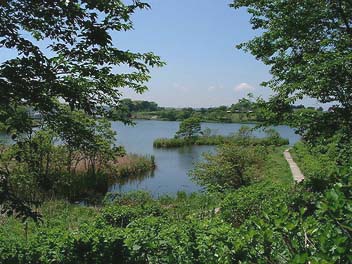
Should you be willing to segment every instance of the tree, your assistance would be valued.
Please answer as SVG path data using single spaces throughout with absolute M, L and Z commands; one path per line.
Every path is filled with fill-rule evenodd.
M 191 117 L 182 121 L 180 124 L 179 129 L 176 133 L 176 137 L 183 137 L 188 139 L 193 138 L 201 134 L 201 123 L 200 119 L 195 117 Z
M 190 118 L 194 113 L 194 109 L 189 107 L 190 108 L 183 108 L 179 111 L 177 111 L 177 118 L 178 120 L 182 120 Z
M 6 121 L 6 114 L 10 114 L 10 108 L 22 105 L 31 106 L 34 110 L 42 113 L 45 120 L 56 118 L 62 101 L 68 104 L 71 110 L 82 109 L 86 113 L 93 116 L 98 114 L 103 115 L 107 113 L 106 106 L 118 106 L 121 93 L 119 88 L 129 87 L 140 93 L 148 88 L 143 84 L 150 78 L 148 66 L 160 66 L 164 64 L 152 53 L 143 54 L 120 50 L 113 45 L 111 32 L 116 31 L 128 30 L 132 28 L 130 17 L 137 9 L 149 8 L 147 4 L 137 1 L 130 5 L 126 5 L 118 0 L 105 2 L 97 1 L 43 1 L 6 1 L 0 7 L 0 28 L 1 32 L 0 43 L 0 49 L 17 49 L 18 56 L 4 62 L 0 65 L 0 81 L 1 89 L 0 100 L 3 120 Z M 132 72 L 126 73 L 116 73 L 115 68 L 119 65 L 127 65 Z M 46 48 L 39 44 L 39 40 L 47 44 Z
M 316 99 L 322 103 L 334 103 L 334 113 L 324 113 L 323 119 L 319 120 L 312 118 L 303 133 L 318 131 L 330 133 L 330 127 L 335 127 L 335 131 L 339 129 L 343 129 L 350 134 L 352 130 L 352 23 L 352 3 L 348 0 L 311 0 L 293 1 L 271 0 L 235 0 L 231 6 L 235 8 L 246 7 L 252 16 L 251 21 L 252 27 L 263 32 L 247 43 L 239 44 L 238 48 L 251 52 L 255 57 L 271 67 L 272 80 L 263 83 L 263 85 L 271 88 L 276 94 L 265 105 L 270 112 L 267 117 L 271 123 L 277 123 L 288 118 L 293 111 L 289 105 L 307 96 Z M 319 125 L 323 123 L 324 127 Z
M 81 127 L 70 124 L 71 116 L 70 112 L 81 111 L 93 120 L 98 116 L 104 116 L 108 114 L 108 108 L 118 106 L 121 94 L 120 88 L 128 87 L 140 94 L 148 88 L 144 85 L 150 78 L 149 71 L 150 67 L 163 65 L 159 58 L 152 53 L 135 53 L 119 49 L 113 45 L 112 32 L 117 31 L 124 31 L 132 29 L 131 15 L 137 10 L 149 8 L 149 5 L 138 0 L 128 5 L 119 0 L 103 1 L 80 0 L 60 1 L 41 0 L 37 1 L 28 1 L 10 0 L 0 2 L 0 47 L 4 52 L 8 49 L 16 50 L 17 55 L 0 65 L 0 122 L 4 123 L 12 134 L 26 132 L 31 135 L 33 129 L 29 122 L 12 122 L 17 115 L 18 109 L 25 108 L 40 112 L 43 118 L 43 125 L 55 130 L 58 134 L 68 136 L 67 130 L 75 139 L 79 139 Z M 13 197 L 13 194 L 9 195 L 10 190 L 5 185 L 0 190 L 0 197 Z M 123 64 L 129 68 L 128 73 L 122 73 L 115 68 Z M 91 133 L 91 137 L 85 135 L 85 139 L 96 138 L 94 129 L 84 130 Z M 7 173 L 2 173 L 0 177 L 6 177 Z M 2 205 L 6 199 L 1 199 Z M 25 215 L 27 210 L 22 210 Z M 21 115 L 22 120 L 26 119 Z M 7 182 L 5 178 L 2 182 Z

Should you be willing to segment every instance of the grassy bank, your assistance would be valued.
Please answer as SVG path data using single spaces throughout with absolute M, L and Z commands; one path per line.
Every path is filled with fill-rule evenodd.
M 94 173 L 90 171 L 77 171 L 73 173 L 63 173 L 59 176 L 60 180 L 53 187 L 50 192 L 52 197 L 59 199 L 67 199 L 72 202 L 77 201 L 86 201 L 89 203 L 99 203 L 107 192 L 109 187 L 115 183 L 123 181 L 130 178 L 142 177 L 147 173 L 153 171 L 155 168 L 155 162 L 153 157 L 136 155 L 137 154 L 133 154 L 119 157 L 115 160 L 107 167 Z M 47 199 L 43 197 L 40 199 L 44 200 Z
M 112 172 L 110 178 L 112 181 L 136 175 L 141 175 L 151 171 L 155 169 L 155 160 L 154 156 L 142 156 L 135 154 L 131 154 L 126 156 L 125 156 L 118 159 L 112 168 Z
M 157 139 L 153 142 L 153 146 L 156 148 L 173 148 L 186 146 L 195 145 L 218 145 L 223 144 L 229 141 L 231 137 L 217 136 L 212 136 L 208 137 L 204 137 L 182 138 L 161 138 Z
M 81 155 L 76 154 L 76 162 L 69 167 L 67 165 L 67 153 L 58 147 L 53 147 L 49 157 L 50 163 L 44 159 L 40 165 L 45 169 L 30 173 L 23 174 L 29 168 L 23 163 L 19 164 L 8 152 L 13 150 L 7 147 L 2 149 L 2 156 L 1 165 L 3 169 L 8 169 L 11 173 L 9 181 L 15 194 L 23 199 L 37 201 L 44 201 L 52 199 L 64 199 L 71 202 L 84 201 L 95 204 L 100 202 L 112 184 L 127 178 L 134 178 L 154 170 L 155 166 L 154 156 L 142 156 L 133 154 L 122 156 L 117 156 L 107 163 L 102 163 L 96 159 L 94 166 L 87 159 L 80 157 Z

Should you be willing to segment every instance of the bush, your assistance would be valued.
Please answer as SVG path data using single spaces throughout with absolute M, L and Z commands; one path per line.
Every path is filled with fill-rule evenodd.
M 53 229 L 41 232 L 32 238 L 26 243 L 19 241 L 12 243 L 8 241 L 1 241 L 0 253 L 0 263 L 23 264 L 33 263 L 34 264 L 60 263 L 64 264 L 109 263 L 128 263 L 128 253 L 124 246 L 124 235 L 123 230 L 108 227 L 98 228 L 97 227 L 84 225 L 77 232 L 67 231 L 60 229 Z
M 266 155 L 266 151 L 264 147 L 256 146 L 241 146 L 233 144 L 228 144 L 222 146 L 217 149 L 217 154 L 213 155 L 208 153 L 204 154 L 205 162 L 198 163 L 190 173 L 194 180 L 201 185 L 206 187 L 210 190 L 222 191 L 234 189 L 247 185 L 254 181 L 258 180 L 261 176 L 262 169 L 264 165 L 264 159 Z
M 176 222 L 167 222 L 163 219 L 151 217 L 136 220 L 131 226 L 126 239 L 126 243 L 135 261 L 154 263 L 233 263 L 233 251 L 234 245 L 233 228 L 229 225 L 219 220 L 214 219 L 201 221 L 191 218 L 186 221 Z
M 328 144 L 322 149 L 319 147 L 309 147 L 305 144 L 301 143 L 297 143 L 294 147 L 292 151 L 293 157 L 302 171 L 305 176 L 305 182 L 306 186 L 314 191 L 319 192 L 323 192 L 329 188 L 331 188 L 338 179 L 337 172 L 337 165 L 336 160 L 338 156 L 335 151 L 333 144 Z
M 153 202 L 153 198 L 150 192 L 144 191 L 138 190 L 140 191 L 135 191 L 124 193 L 108 193 L 104 199 L 105 204 L 108 205 L 115 205 L 113 204 L 120 205 L 145 205 L 145 204 Z
M 121 228 L 125 227 L 135 220 L 142 217 L 149 216 L 159 216 L 163 215 L 163 210 L 156 203 L 140 206 L 126 206 L 120 205 L 110 206 L 103 209 L 101 215 L 100 219 L 106 224 L 110 225 L 114 227 L 121 227 Z
M 243 187 L 237 190 L 233 191 L 226 195 L 222 203 L 221 208 L 221 217 L 226 221 L 230 223 L 235 226 L 239 226 L 244 223 L 244 221 L 252 216 L 257 216 L 261 215 L 263 211 L 265 211 L 278 196 L 283 199 L 284 197 L 282 194 L 288 189 L 278 184 L 273 184 L 269 182 L 261 182 L 259 183 L 253 184 L 247 187 Z
M 176 198 L 157 201 L 142 202 L 143 197 L 149 198 L 142 193 L 128 195 L 125 200 L 119 199 L 116 203 L 103 208 L 96 221 L 90 221 L 75 227 L 63 228 L 69 221 L 58 212 L 59 219 L 63 224 L 46 224 L 36 229 L 26 240 L 22 235 L 13 236 L 11 232 L 4 232 L 6 226 L 1 226 L 0 239 L 0 263 L 23 264 L 31 263 L 40 264 L 55 263 L 59 264 L 116 263 L 309 263 L 350 263 L 352 254 L 351 243 L 352 207 L 351 176 L 347 174 L 340 182 L 320 196 L 313 196 L 304 189 L 304 185 L 295 186 L 291 189 L 267 183 L 261 183 L 241 188 L 226 195 L 219 214 L 209 214 L 203 218 L 199 218 L 197 210 L 190 210 L 181 219 L 172 213 L 180 207 L 189 205 L 204 211 L 209 209 L 196 204 L 201 203 L 202 195 L 188 196 L 181 194 Z M 159 214 L 161 202 L 166 214 Z M 119 205 L 123 203 L 130 205 Z
M 191 230 L 189 223 L 182 222 L 177 223 L 165 221 L 165 219 L 153 217 L 147 217 L 139 219 L 130 225 L 125 241 L 127 246 L 131 253 L 133 261 L 140 263 L 193 263 L 192 244 L 193 244 L 192 237 L 190 234 Z

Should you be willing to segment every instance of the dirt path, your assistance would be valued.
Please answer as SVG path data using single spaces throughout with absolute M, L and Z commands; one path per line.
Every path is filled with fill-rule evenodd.
M 289 151 L 289 149 L 288 149 L 284 151 L 284 156 L 287 161 L 289 164 L 294 180 L 299 183 L 299 182 L 303 181 L 305 177 L 304 176 L 298 166 L 293 159 Z

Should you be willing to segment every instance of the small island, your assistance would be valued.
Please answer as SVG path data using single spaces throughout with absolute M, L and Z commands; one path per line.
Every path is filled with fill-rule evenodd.
M 242 144 L 245 137 L 250 140 L 252 145 L 266 145 L 279 146 L 288 145 L 289 143 L 288 139 L 281 138 L 278 132 L 273 129 L 265 129 L 266 137 L 264 138 L 256 138 L 251 135 L 252 129 L 247 126 L 243 126 L 238 132 L 228 136 L 217 135 L 213 135 L 211 130 L 207 128 L 203 130 L 201 128 L 201 123 L 200 119 L 195 117 L 191 117 L 182 121 L 180 124 L 179 129 L 175 134 L 174 138 L 160 138 L 155 140 L 153 144 L 154 148 L 173 148 L 186 146 L 199 145 L 217 145 L 234 143 L 238 144 Z

